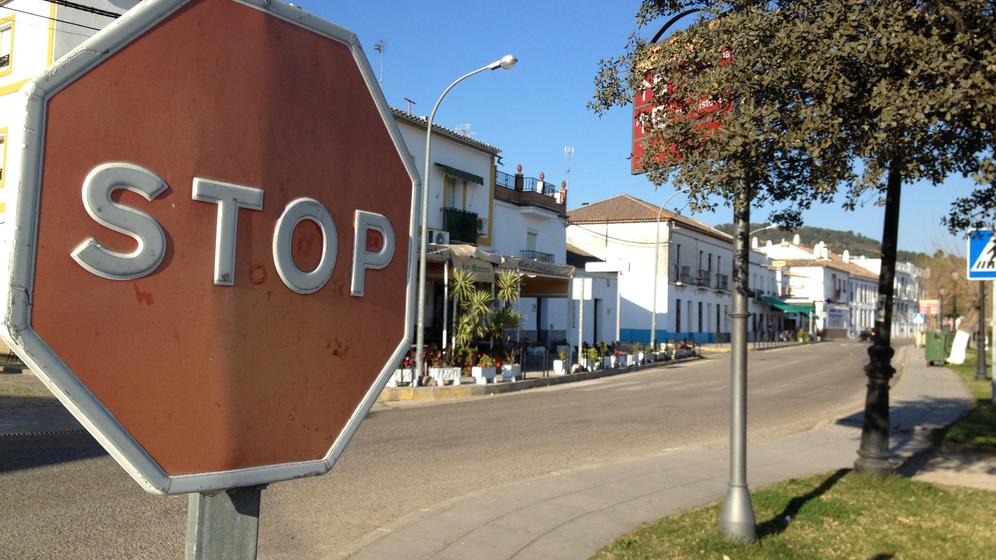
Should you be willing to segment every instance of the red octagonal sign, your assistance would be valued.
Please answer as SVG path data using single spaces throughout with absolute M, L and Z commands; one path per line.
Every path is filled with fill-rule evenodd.
M 24 146 L 12 159 L 21 172 L 16 197 L 7 207 L 16 214 L 6 287 L 4 328 L 12 346 L 135 479 L 149 491 L 172 494 L 252 485 L 326 472 L 344 448 L 407 346 L 413 313 L 413 206 L 416 175 L 403 142 L 355 35 L 285 4 L 263 0 L 149 0 L 98 34 L 26 88 L 25 127 L 11 133 L 11 144 Z

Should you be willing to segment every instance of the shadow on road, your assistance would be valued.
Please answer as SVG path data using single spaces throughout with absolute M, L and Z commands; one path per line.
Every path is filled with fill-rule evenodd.
M 0 473 L 15 471 L 87 459 L 107 455 L 104 450 L 87 432 L 72 432 L 47 435 L 17 435 L 0 437 Z
M 806 503 L 826 493 L 841 479 L 848 473 L 851 469 L 839 469 L 818 486 L 806 494 L 792 498 L 783 510 L 770 519 L 757 525 L 757 539 L 762 539 L 767 536 L 782 533 L 788 526 L 792 518 L 796 517 Z

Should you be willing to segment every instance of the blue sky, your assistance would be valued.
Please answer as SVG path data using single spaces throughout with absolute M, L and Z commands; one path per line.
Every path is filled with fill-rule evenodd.
M 662 202 L 671 190 L 656 191 L 644 177 L 629 175 L 630 112 L 621 107 L 600 118 L 585 107 L 593 92 L 593 79 L 599 58 L 620 54 L 633 27 L 638 0 L 553 2 L 540 0 L 504 0 L 496 3 L 477 0 L 367 0 L 356 2 L 321 0 L 296 0 L 297 5 L 353 31 L 359 37 L 376 74 L 380 72 L 380 57 L 373 49 L 377 40 L 386 43 L 383 58 L 383 88 L 389 104 L 406 109 L 405 97 L 415 100 L 414 113 L 426 115 L 443 89 L 454 79 L 510 52 L 518 56 L 520 64 L 508 71 L 485 72 L 459 84 L 446 98 L 437 115 L 437 123 L 452 127 L 469 124 L 476 138 L 502 148 L 503 170 L 511 173 L 520 162 L 529 177 L 544 172 L 547 180 L 560 182 L 569 168 L 569 208 L 627 193 L 652 202 Z M 933 252 L 937 247 L 964 252 L 964 241 L 950 237 L 938 222 L 954 198 L 970 191 L 971 182 L 954 178 L 943 186 L 914 185 L 903 189 L 899 249 Z M 805 215 L 807 225 L 853 231 L 880 239 L 883 211 L 871 201 L 854 212 L 846 212 L 837 205 L 816 207 Z M 717 213 L 696 216 L 709 224 L 732 222 L 729 208 L 720 208 Z M 763 221 L 768 211 L 755 208 L 752 221 Z M 565 146 L 574 146 L 573 161 L 564 157 Z M 681 207 L 679 196 L 668 207 Z M 649 37 L 657 28 L 653 27 L 642 33 Z

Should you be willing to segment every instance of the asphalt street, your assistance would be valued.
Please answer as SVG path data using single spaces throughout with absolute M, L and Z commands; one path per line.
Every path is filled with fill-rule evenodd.
M 684 447 L 723 447 L 728 439 L 729 360 L 721 353 L 710 359 L 600 379 L 502 395 L 442 403 L 377 405 L 330 475 L 276 484 L 263 491 L 260 558 L 295 559 L 342 557 L 375 532 L 438 503 L 517 481 L 577 467 L 606 465 Z M 183 557 L 186 497 L 156 497 L 143 492 L 85 433 L 0 439 L 0 559 L 56 558 L 173 559 Z M 862 368 L 867 359 L 864 344 L 831 342 L 818 345 L 750 353 L 748 424 L 752 441 L 802 430 L 862 407 L 865 379 Z

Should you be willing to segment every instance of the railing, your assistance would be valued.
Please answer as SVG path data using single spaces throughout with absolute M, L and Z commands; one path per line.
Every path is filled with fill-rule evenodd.
M 702 286 L 711 286 L 711 282 L 712 272 L 708 270 L 702 269 L 698 269 L 698 275 L 696 281 L 697 285 Z
M 470 243 L 476 243 L 477 237 L 477 224 L 478 216 L 475 212 L 470 212 L 455 208 L 443 208 L 444 216 L 444 229 L 449 232 L 451 241 L 460 241 Z
M 553 197 L 559 192 L 559 187 L 554 183 L 547 181 L 540 183 L 539 179 L 532 177 L 523 177 L 523 190 L 528 191 L 539 192 L 545 195 Z M 515 189 L 515 175 L 496 170 L 495 175 L 495 185 L 511 189 Z
M 692 283 L 692 279 L 691 270 L 689 266 L 675 265 L 675 283 L 681 283 L 688 284 Z
M 504 187 L 510 189 L 515 189 L 515 176 L 511 174 L 496 170 L 495 179 L 495 185 Z
M 729 276 L 724 274 L 717 274 L 715 278 L 715 288 L 722 290 L 729 290 Z
M 554 255 L 549 253 L 542 252 L 533 250 L 522 250 L 520 251 L 522 259 L 530 259 L 543 262 L 554 263 Z

